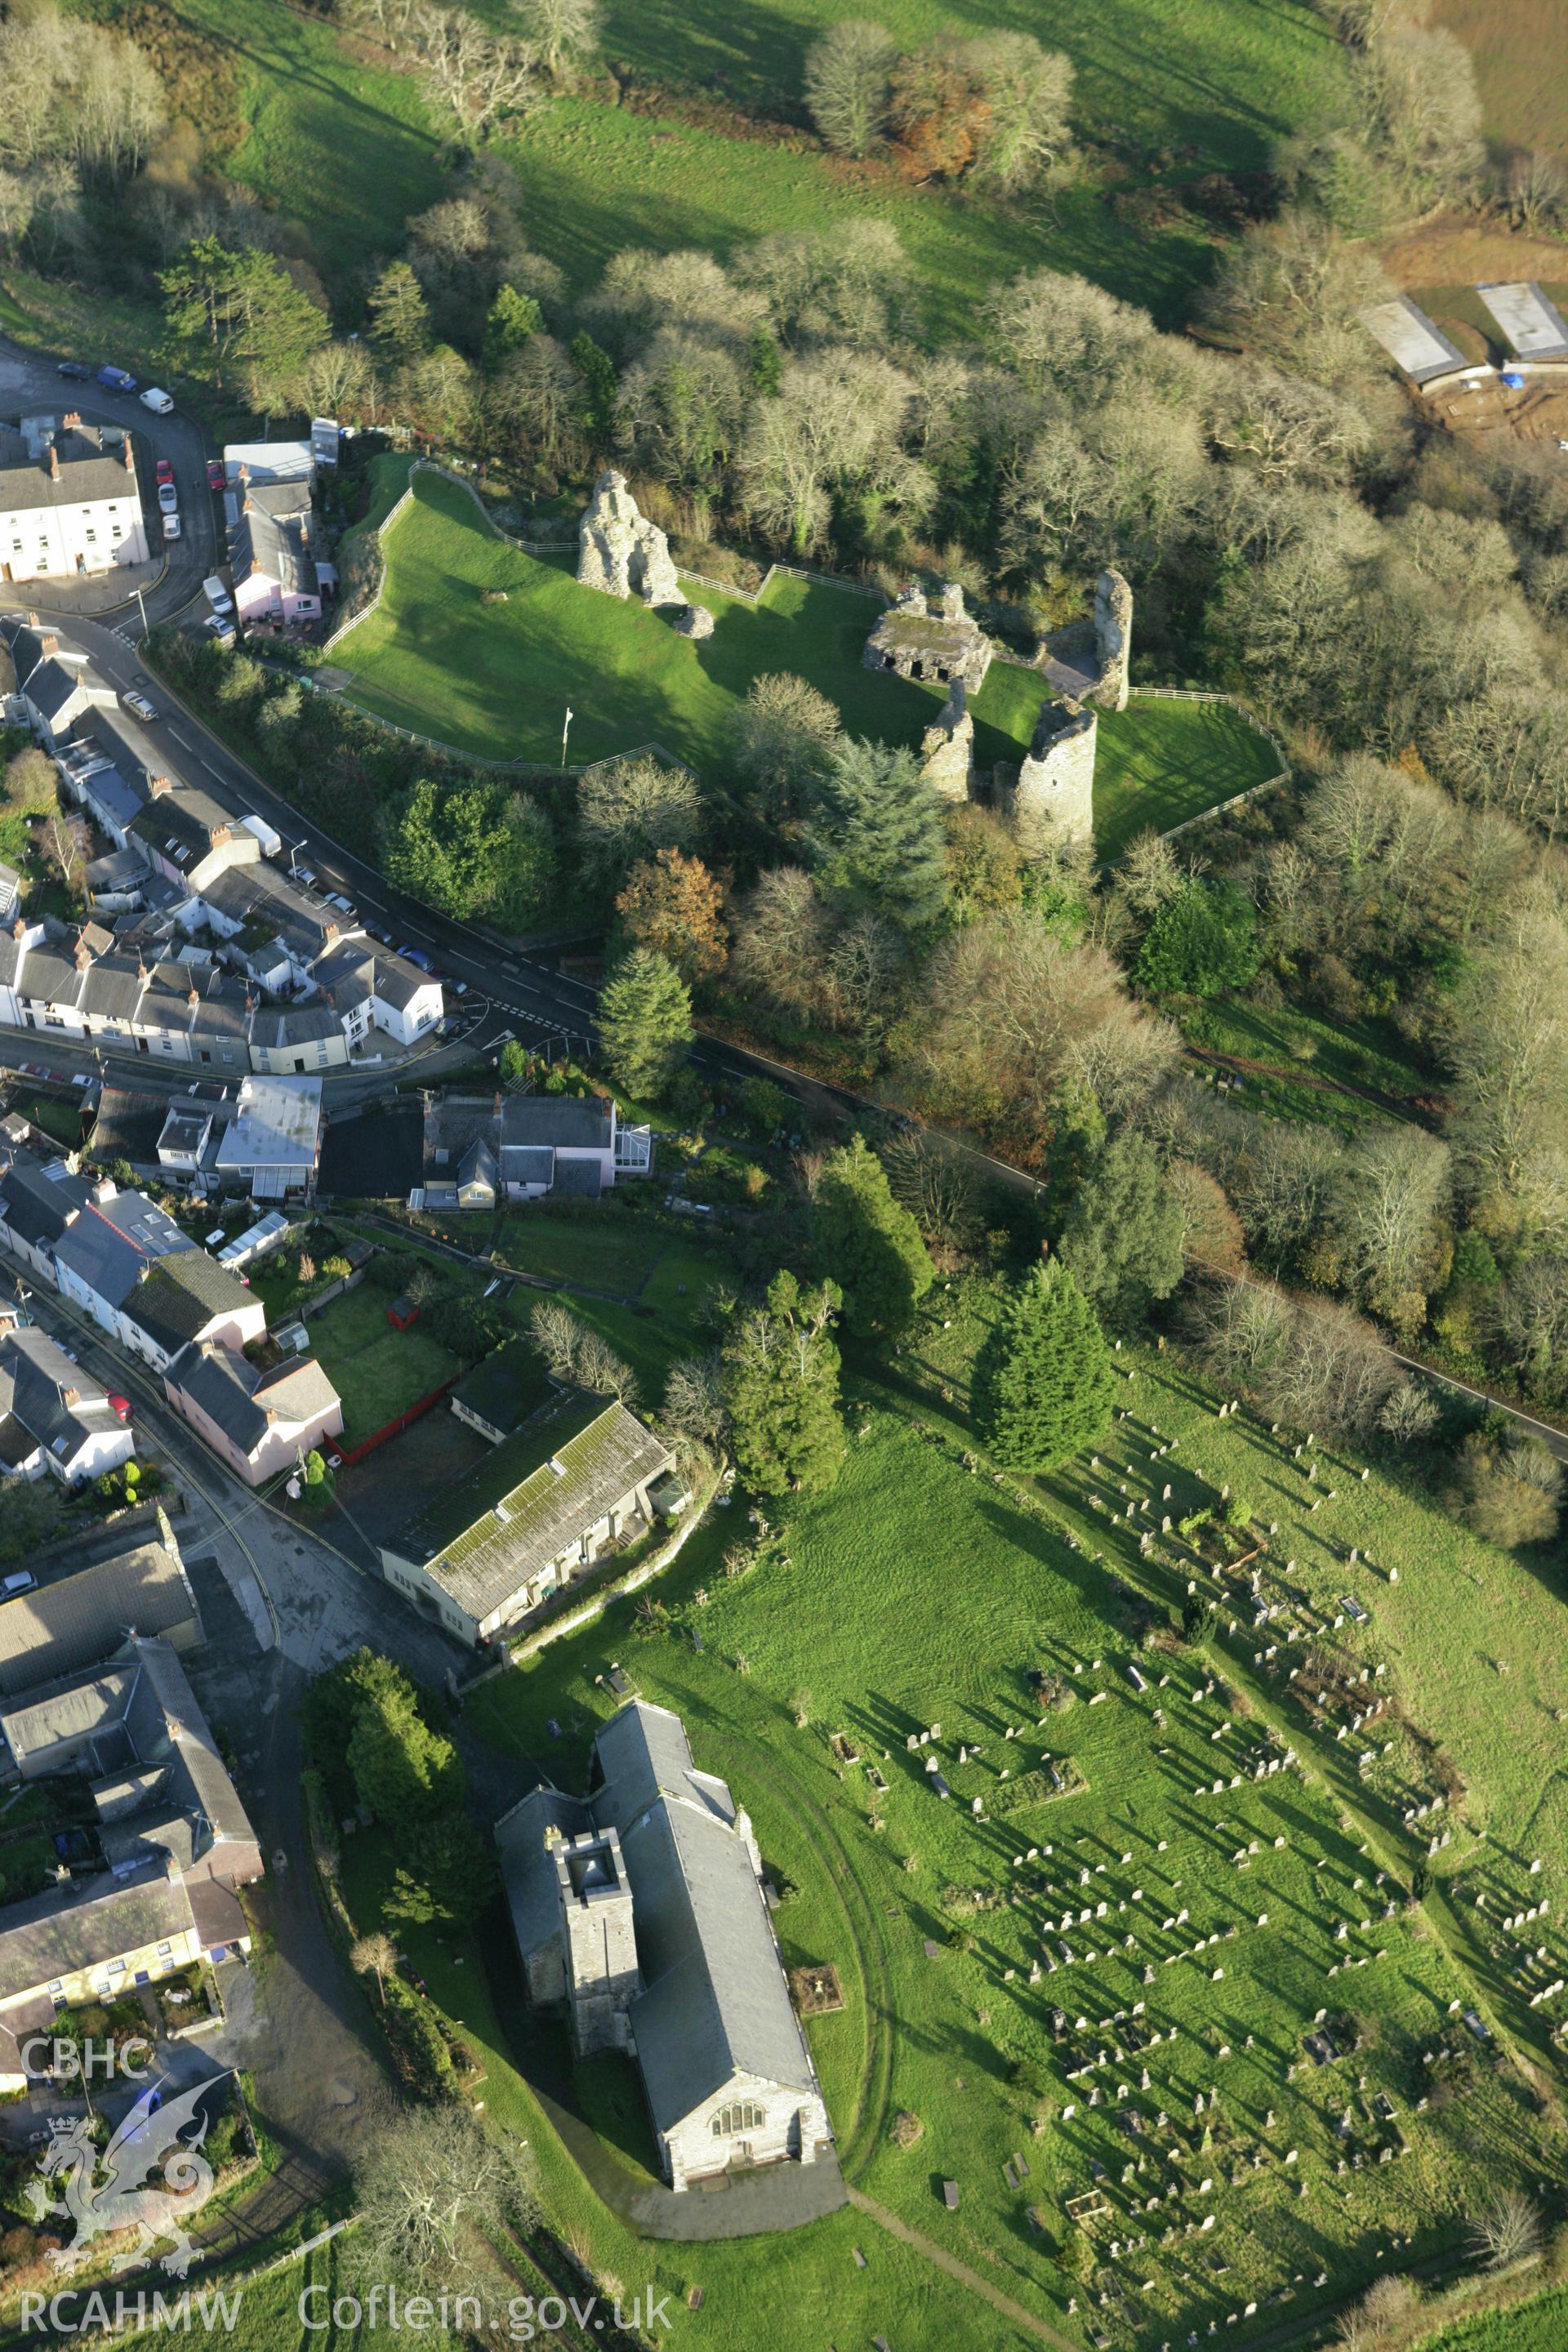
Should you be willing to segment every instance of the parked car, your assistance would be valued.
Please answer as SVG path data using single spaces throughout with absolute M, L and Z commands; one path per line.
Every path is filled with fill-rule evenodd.
M 146 695 L 136 689 L 127 689 L 122 691 L 120 698 L 125 708 L 145 722 L 153 722 L 159 715 L 156 708 Z
M 140 394 L 142 404 L 156 414 L 166 415 L 173 413 L 174 406 L 174 399 L 167 392 L 157 386 L 150 386 Z
M 110 1408 L 122 1423 L 130 1424 L 134 1420 L 134 1410 L 130 1401 L 122 1395 L 110 1393 L 107 1399 Z
M 208 488 L 215 492 L 221 492 L 226 488 L 226 478 L 225 467 L 221 459 L 211 458 L 206 461 L 205 470 Z
M 204 623 L 204 627 L 219 642 L 229 647 L 237 642 L 237 632 L 233 619 L 229 616 L 214 614 Z
M 88 382 L 92 380 L 93 373 L 91 366 L 87 363 L 68 360 L 58 363 L 57 373 L 61 378 L 76 382 Z
M 347 913 L 353 912 L 353 903 L 347 897 L 338 893 L 330 893 L 327 902 L 341 911 Z
M 178 499 L 177 486 L 172 481 L 159 483 L 157 487 L 157 497 L 160 509 L 165 515 L 177 509 Z
M 181 521 L 177 511 L 170 510 L 162 515 L 163 536 L 166 541 L 179 539 L 182 534 Z
M 105 362 L 96 372 L 95 381 L 107 389 L 132 394 L 137 389 L 137 380 L 128 373 Z
M 174 470 L 172 461 L 165 457 L 161 457 L 156 460 L 155 470 L 155 480 L 158 485 L 172 484 L 174 479 Z
M 426 952 L 416 948 L 408 948 L 402 950 L 408 960 L 423 971 L 431 972 L 433 968 L 430 958 Z

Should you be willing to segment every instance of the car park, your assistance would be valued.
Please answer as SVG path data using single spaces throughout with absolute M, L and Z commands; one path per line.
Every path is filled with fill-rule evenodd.
M 155 480 L 158 485 L 172 484 L 174 479 L 174 470 L 172 461 L 166 457 L 161 457 L 156 460 L 155 470 Z
M 137 380 L 127 372 L 105 362 L 98 368 L 94 380 L 106 389 L 132 394 L 137 388 Z
M 159 715 L 156 708 L 146 695 L 136 689 L 124 689 L 120 696 L 123 706 L 144 722 L 153 722 Z
M 77 382 L 88 382 L 92 380 L 93 369 L 87 363 L 68 360 L 58 362 L 56 373 L 63 379 Z

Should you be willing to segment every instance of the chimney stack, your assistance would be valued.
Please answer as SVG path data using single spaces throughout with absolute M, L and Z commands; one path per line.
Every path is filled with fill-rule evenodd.
M 48 470 L 51 480 L 58 482 L 60 478 L 60 470 L 58 451 L 52 438 L 48 449 Z
M 79 430 L 81 425 L 81 418 L 79 412 L 68 412 L 62 417 L 62 428 L 68 430 Z
M 169 794 L 173 789 L 171 781 L 167 775 L 161 774 L 152 776 L 148 779 L 150 796 L 154 799 Z
M 41 635 L 39 639 L 40 652 L 43 656 L 54 656 L 59 652 L 59 639 L 53 632 Z

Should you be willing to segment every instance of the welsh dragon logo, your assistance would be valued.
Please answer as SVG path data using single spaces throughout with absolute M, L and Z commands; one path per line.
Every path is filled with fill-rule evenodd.
M 38 2177 L 27 2185 L 36 2221 L 59 2216 L 76 2223 L 72 2243 L 50 2251 L 48 2259 L 58 2272 L 75 2269 L 95 2239 L 130 2229 L 137 2231 L 137 2242 L 110 2266 L 115 2275 L 143 2263 L 164 2238 L 174 2241 L 159 2267 L 180 2279 L 202 2254 L 188 2234 L 188 2224 L 200 2211 L 215 2187 L 213 2168 L 201 2151 L 208 2123 L 204 2115 L 192 2139 L 180 2137 L 194 2121 L 207 2084 L 203 2084 L 160 2106 L 156 2089 L 142 2094 L 100 2155 L 89 2136 L 89 2117 L 51 2118 L 53 2135 L 39 2158 Z M 63 2182 L 63 2196 L 51 2200 L 47 2186 L 58 2177 Z M 148 2175 L 161 2172 L 163 2185 L 148 2185 Z

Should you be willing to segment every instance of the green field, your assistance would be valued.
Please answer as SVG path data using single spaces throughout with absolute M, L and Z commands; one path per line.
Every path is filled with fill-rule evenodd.
M 1213 1398 L 1153 1352 L 1122 1355 L 1127 1415 L 1089 1465 L 1034 1486 L 987 1473 L 965 1418 L 967 1378 L 995 1295 L 983 1283 L 940 1289 L 890 1379 L 858 1391 L 849 1464 L 829 1494 L 782 1507 L 777 1535 L 738 1578 L 721 1573 L 720 1552 L 754 1541 L 740 1511 L 715 1512 L 658 1588 L 669 1621 L 650 1637 L 623 1608 L 473 1696 L 469 1728 L 570 1782 L 607 1701 L 594 1678 L 619 1656 L 646 1695 L 684 1711 L 700 1762 L 729 1776 L 755 1816 L 765 1857 L 795 1887 L 777 1917 L 787 1951 L 837 1963 L 848 2007 L 809 2029 L 848 2173 L 870 2197 L 1058 2325 L 1074 2287 L 1049 2256 L 1072 2233 L 1064 2201 L 1097 2185 L 1108 2210 L 1089 2225 L 1101 2291 L 1127 2298 L 1116 2340 L 1144 2351 L 1255 2301 L 1258 2327 L 1300 2319 L 1385 2271 L 1447 2256 L 1484 2179 L 1531 2182 L 1561 2170 L 1560 2125 L 1527 2115 L 1512 2069 L 1493 2065 L 1450 2010 L 1458 2000 L 1552 2068 L 1546 2032 L 1563 2002 L 1531 2011 L 1525 1996 L 1560 1956 L 1516 1978 L 1500 1916 L 1549 1891 L 1556 1913 L 1568 1864 L 1568 1790 L 1556 1721 L 1568 1692 L 1557 1601 L 1527 1569 L 1460 1531 L 1415 1492 L 1320 1445 L 1313 1482 L 1287 1439 L 1239 1415 L 1218 1422 Z M 1254 1636 L 1234 1586 L 1212 1649 L 1149 1651 L 1132 1685 L 1139 1597 L 1173 1611 L 1195 1563 L 1173 1537 L 1141 1554 L 1119 1490 L 1151 1494 L 1153 1528 L 1228 1488 L 1279 1531 L 1266 1545 L 1287 1621 Z M 1343 1742 L 1314 1733 L 1282 1674 L 1310 1641 L 1396 1678 L 1400 1714 Z M 794 2280 L 822 2301 L 811 2343 L 891 2331 L 827 2224 L 795 2242 Z M 1399 1901 L 1428 1837 L 1402 1824 L 1442 1750 L 1463 1784 L 1423 1907 Z M 1005 1819 L 1009 1779 L 1037 1768 L 1040 1749 L 1078 1764 L 1088 1789 Z M 1320 2009 L 1351 2017 L 1359 2042 L 1317 2067 L 1302 2051 Z M 726 2271 L 706 2250 L 688 2250 L 688 2267 L 724 2341 Z M 931 1725 L 954 1801 L 939 1802 L 906 1737 Z M 1047 2023 L 1054 2003 L 1068 2014 L 1068 2044 L 1109 2057 L 1075 2084 Z M 1274 1724 L 1300 1763 L 1258 1783 L 1249 1768 Z M 1039 1717 L 1027 1669 L 1059 1675 L 1078 1703 Z M 919 2116 L 925 2135 L 906 2155 L 887 2136 L 898 2110 Z M 1007 2081 L 1016 2058 L 1043 2069 L 1044 2105 Z M 1011 2340 L 975 2305 L 963 2341 Z M 585 2116 L 605 2115 L 602 2083 L 573 2095 Z M 957 2179 L 962 2210 L 945 2214 L 933 2184 Z M 836 1762 L 829 1733 L 847 1734 L 861 1761 Z M 1371 1622 L 1332 1626 L 1349 1593 Z M 1013 2189 L 1002 2167 L 1022 2152 L 1029 2175 Z M 1409 2153 L 1382 2165 L 1395 2123 Z
M 495 536 L 463 488 L 424 473 L 385 539 L 386 579 L 381 601 L 332 651 L 331 662 L 353 677 L 353 698 L 384 718 L 490 759 L 556 760 L 566 705 L 572 706 L 572 758 L 589 761 L 654 741 L 704 770 L 722 764 L 731 715 L 752 677 L 787 669 L 805 676 L 838 706 L 849 731 L 914 744 L 940 705 L 943 691 L 866 670 L 860 656 L 879 604 L 854 591 L 775 574 L 757 608 L 703 587 L 691 593 L 717 615 L 714 635 L 700 646 L 675 635 L 666 616 L 579 588 L 571 558 L 535 560 Z M 1163 829 L 1272 775 L 1279 765 L 1270 745 L 1226 706 L 1138 700 L 1125 712 L 1101 715 L 1096 792 L 1099 847 L 1113 856 L 1144 825 Z M 1037 673 L 995 661 L 973 703 L 979 765 L 1022 757 L 1047 691 Z M 505 604 L 481 604 L 482 592 L 504 588 Z
M 1084 184 L 1054 199 L 998 204 L 910 185 L 888 170 L 844 166 L 805 140 L 740 137 L 723 110 L 691 123 L 588 97 L 554 100 L 504 142 L 520 179 L 530 236 L 582 289 L 620 247 L 700 246 L 722 256 L 773 230 L 825 228 L 871 215 L 895 226 L 913 262 L 928 325 L 940 335 L 971 336 L 976 291 L 1025 268 L 1045 265 L 1085 272 L 1173 323 L 1212 266 L 1215 230 L 1179 192 L 1212 173 L 1261 172 L 1273 142 L 1331 110 L 1342 86 L 1343 62 L 1324 25 L 1307 8 L 1258 6 L 1254 0 L 1121 0 L 1088 15 L 1061 0 L 1030 10 L 993 0 L 960 16 L 926 0 L 895 0 L 879 12 L 895 36 L 916 44 L 949 31 L 1018 26 L 1068 50 L 1079 69 L 1075 120 L 1089 142 L 1103 143 Z M 255 0 L 238 16 L 216 0 L 175 0 L 182 19 L 239 57 L 246 135 L 224 168 L 280 214 L 289 244 L 312 261 L 336 301 L 356 299 L 367 266 L 397 251 L 404 217 L 436 202 L 447 184 L 439 133 L 411 79 L 389 70 L 382 53 L 274 0 Z M 799 122 L 804 50 L 833 13 L 827 0 L 738 10 L 707 0 L 690 9 L 621 2 L 607 25 L 604 56 L 645 76 Z M 488 0 L 483 14 L 505 22 L 503 0 Z
M 1399 1051 L 1399 1040 L 1387 1025 L 1369 1016 L 1340 1025 L 1285 1005 L 1269 1011 L 1247 1003 L 1214 1000 L 1189 1008 L 1182 1015 L 1183 1033 L 1195 1045 L 1265 1069 L 1247 1069 L 1243 1082 L 1247 1108 L 1272 1115 L 1331 1126 L 1348 1134 L 1382 1117 L 1411 1116 L 1397 1107 L 1433 1090 L 1434 1078 Z M 1381 1105 L 1367 1099 L 1369 1092 L 1387 1098 Z

